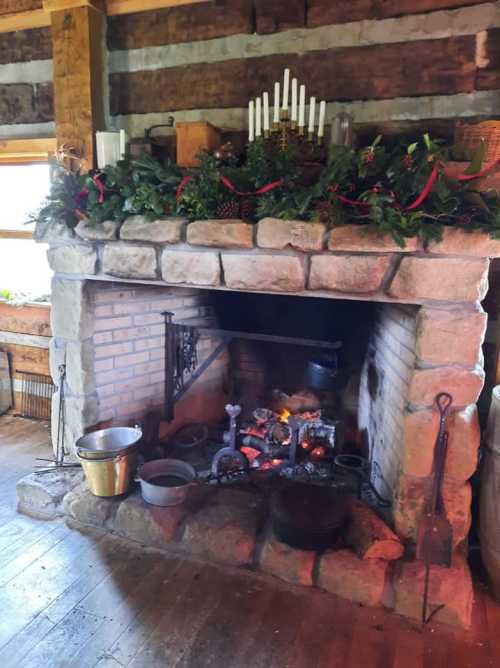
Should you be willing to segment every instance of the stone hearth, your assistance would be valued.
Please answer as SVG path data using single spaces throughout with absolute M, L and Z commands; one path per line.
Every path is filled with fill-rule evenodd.
M 105 499 L 92 496 L 80 473 L 61 473 L 42 476 L 31 475 L 18 483 L 18 509 L 24 513 L 45 519 L 65 517 L 69 524 L 73 521 L 106 529 L 143 545 L 190 558 L 195 558 L 231 567 L 247 568 L 271 575 L 293 585 L 314 586 L 366 606 L 389 608 L 418 622 L 421 616 L 423 581 L 422 567 L 411 562 L 399 560 L 404 548 L 395 535 L 387 529 L 382 539 L 367 533 L 361 519 L 371 514 L 380 524 L 372 510 L 352 502 L 343 548 L 319 553 L 291 548 L 277 539 L 270 524 L 267 500 L 258 493 L 246 490 L 203 488 L 193 490 L 184 505 L 168 508 L 150 506 L 143 501 L 139 490 L 121 499 Z M 435 621 L 467 627 L 470 621 L 473 594 L 472 583 L 464 555 L 456 554 L 451 570 L 433 567 L 429 602 L 431 606 L 444 606 L 435 616 Z M 365 552 L 368 544 L 372 554 Z
M 480 233 L 446 227 L 442 241 L 424 249 L 412 238 L 404 249 L 365 226 L 341 226 L 329 231 L 321 224 L 265 219 L 254 227 L 242 221 L 188 221 L 167 219 L 150 223 L 134 216 L 121 225 L 110 222 L 96 227 L 82 221 L 73 232 L 53 225 L 36 235 L 50 244 L 49 261 L 54 271 L 52 318 L 53 339 L 51 352 L 53 375 L 57 376 L 57 365 L 66 359 L 66 441 L 71 450 L 76 438 L 99 424 L 126 424 L 145 415 L 162 389 L 163 365 L 161 309 L 174 311 L 178 322 L 201 325 L 210 323 L 213 316 L 205 297 L 212 290 L 278 294 L 332 300 L 364 301 L 378 304 L 361 380 L 358 413 L 359 430 L 366 436 L 372 461 L 377 464 L 387 488 L 378 490 L 393 500 L 391 524 L 411 556 L 417 529 L 428 496 L 437 419 L 433 404 L 436 393 L 448 390 L 454 398 L 443 496 L 447 515 L 453 528 L 456 566 L 449 570 L 439 596 L 460 587 L 470 592 L 470 578 L 462 555 L 470 524 L 471 489 L 468 480 L 476 468 L 480 436 L 476 404 L 484 382 L 482 347 L 487 318 L 480 304 L 488 289 L 489 258 L 500 257 L 500 242 Z M 195 417 L 199 408 L 220 417 L 222 406 L 222 371 L 228 367 L 224 358 L 211 375 L 193 386 L 198 394 L 188 394 L 189 410 L 182 402 L 178 407 L 180 421 Z M 422 575 L 418 568 L 401 567 L 395 587 L 391 605 L 407 614 Z M 318 585 L 338 591 L 348 579 L 335 580 L 335 562 L 355 558 L 339 552 L 326 556 L 311 570 Z M 259 564 L 287 558 L 286 549 L 271 542 L 258 552 Z M 466 625 L 471 604 L 466 595 L 460 613 L 447 617 Z M 299 554 L 289 569 L 309 584 L 309 574 L 304 575 Z M 381 582 L 383 568 L 370 559 L 371 579 Z M 183 518 L 183 537 L 204 532 L 195 522 L 191 530 Z M 356 582 L 362 580 L 356 560 L 346 569 Z M 136 500 L 122 502 L 140 507 L 143 516 L 155 515 Z M 214 348 L 217 340 L 206 340 L 202 359 Z M 65 512 L 72 514 L 73 505 L 66 499 Z M 52 405 L 57 416 L 58 393 Z M 374 601 L 372 590 L 364 603 Z M 85 504 L 93 505 L 87 492 Z M 254 556 L 244 564 L 255 565 Z

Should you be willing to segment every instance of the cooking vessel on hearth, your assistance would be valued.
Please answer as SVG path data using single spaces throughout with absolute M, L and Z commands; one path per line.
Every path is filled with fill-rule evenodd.
M 196 479 L 196 470 L 188 463 L 178 459 L 166 458 L 148 462 L 141 466 L 138 473 L 138 479 L 140 483 L 143 498 L 147 503 L 158 506 L 166 507 L 178 505 L 184 502 L 188 493 L 190 486 Z M 171 479 L 168 485 L 162 484 L 166 479 Z
M 338 370 L 338 362 L 336 353 L 310 360 L 307 365 L 306 374 L 306 378 L 307 384 L 310 388 L 321 391 L 330 391 L 334 389 Z
M 113 455 L 99 458 L 99 459 L 85 457 L 82 453 L 78 453 L 78 459 L 82 466 L 87 482 L 89 489 L 93 495 L 100 497 L 112 497 L 122 495 L 129 491 L 137 466 L 137 461 L 138 455 L 137 450 L 130 450 L 127 452 L 123 452 Z
M 124 454 L 138 449 L 138 445 L 142 437 L 142 431 L 137 427 L 132 428 L 126 427 L 112 427 L 90 433 L 78 439 L 76 443 L 76 448 L 77 454 L 87 460 L 109 458 L 120 454 Z

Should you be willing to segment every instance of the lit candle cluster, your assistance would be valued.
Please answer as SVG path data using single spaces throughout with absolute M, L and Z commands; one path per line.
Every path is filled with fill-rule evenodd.
M 290 80 L 290 69 L 286 68 L 284 72 L 283 83 L 275 82 L 274 87 L 273 130 L 278 130 L 280 121 L 290 120 L 292 129 L 298 129 L 300 135 L 305 134 L 306 108 L 306 85 L 298 85 L 298 81 L 295 77 Z M 248 109 L 248 133 L 249 143 L 263 135 L 267 137 L 271 133 L 270 119 L 269 92 L 264 92 L 262 96 L 250 101 Z M 316 124 L 316 108 L 319 107 L 319 111 L 317 135 L 320 141 L 324 134 L 326 115 L 326 101 L 321 101 L 318 106 L 316 99 L 313 95 L 309 101 L 309 111 L 307 131 L 310 139 L 314 136 Z

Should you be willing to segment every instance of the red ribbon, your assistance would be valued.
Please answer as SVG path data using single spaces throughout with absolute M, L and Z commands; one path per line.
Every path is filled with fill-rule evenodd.
M 254 192 L 244 192 L 238 191 L 234 185 L 226 176 L 220 175 L 220 179 L 223 185 L 235 194 L 241 197 L 253 196 L 257 196 L 268 192 L 274 189 L 283 185 L 283 180 L 274 181 L 263 186 Z
M 105 196 L 105 187 L 101 180 L 100 181 L 99 175 L 95 175 L 92 179 L 97 188 L 99 192 L 98 203 L 101 204 L 104 202 Z
M 89 192 L 88 188 L 84 187 L 75 197 L 74 199 L 77 205 L 86 197 L 88 196 Z
M 437 167 L 434 167 L 428 179 L 424 188 L 420 194 L 413 203 L 406 207 L 404 211 L 410 211 L 416 208 L 422 204 L 425 200 L 429 194 L 437 178 L 438 174 Z
M 183 177 L 177 189 L 176 194 L 176 200 L 180 202 L 182 195 L 185 188 L 188 184 L 195 177 L 187 175 L 189 176 L 187 176 Z
M 500 165 L 500 158 L 487 165 L 484 169 L 477 173 L 470 175 L 466 174 L 462 174 L 462 175 L 458 177 L 458 181 L 468 181 L 473 179 L 482 177 L 494 169 L 496 166 Z

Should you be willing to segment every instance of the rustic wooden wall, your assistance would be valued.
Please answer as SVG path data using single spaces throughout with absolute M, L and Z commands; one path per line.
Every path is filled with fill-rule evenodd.
M 14 381 L 14 410 L 20 409 L 20 377 L 17 371 L 22 371 L 45 375 L 50 375 L 49 368 L 49 353 L 48 346 L 51 335 L 50 318 L 50 309 L 46 306 L 26 306 L 19 308 L 0 301 L 0 351 L 8 353 L 10 366 Z
M 448 133 L 456 116 L 486 118 L 498 113 L 500 106 L 500 3 L 469 0 L 353 0 L 346 2 L 327 0 L 214 0 L 208 3 L 112 17 L 108 18 L 108 38 L 111 123 L 136 135 L 173 112 L 177 120 L 196 120 L 203 118 L 235 131 L 245 126 L 245 108 L 249 98 L 268 88 L 281 76 L 284 65 L 292 67 L 293 74 L 308 84 L 308 92 L 330 102 L 330 116 L 342 105 L 368 126 L 399 129 L 425 120 L 426 126 L 443 128 Z M 49 70 L 52 61 L 50 28 L 0 34 L 0 137 L 26 133 L 28 127 L 35 133 L 53 127 L 53 89 Z M 0 0 L 0 12 L 40 7 L 39 0 Z

